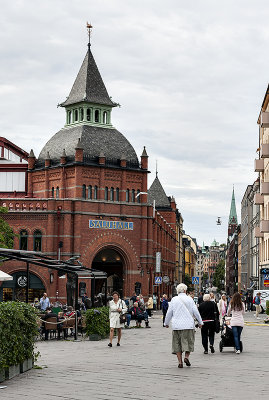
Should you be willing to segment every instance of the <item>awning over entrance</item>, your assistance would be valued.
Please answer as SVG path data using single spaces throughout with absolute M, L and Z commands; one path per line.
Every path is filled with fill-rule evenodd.
M 31 264 L 46 268 L 52 269 L 58 271 L 59 275 L 68 274 L 74 275 L 75 279 L 75 306 L 78 310 L 78 278 L 88 279 L 92 279 L 94 283 L 96 279 L 104 279 L 107 284 L 107 276 L 106 272 L 88 268 L 84 266 L 81 262 L 77 261 L 77 257 L 73 257 L 68 260 L 56 260 L 51 258 L 40 252 L 28 251 L 9 249 L 0 248 L 0 256 L 3 261 L 15 260 L 26 263 L 26 303 L 29 299 L 29 290 L 30 278 L 29 265 Z M 106 298 L 107 291 L 105 291 L 105 296 Z

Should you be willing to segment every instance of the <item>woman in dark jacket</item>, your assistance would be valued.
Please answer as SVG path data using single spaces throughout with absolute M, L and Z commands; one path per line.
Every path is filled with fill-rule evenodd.
M 168 310 L 169 305 L 168 303 L 168 299 L 166 294 L 163 294 L 161 306 L 163 315 L 163 327 L 165 327 L 165 323 L 164 325 L 166 315 Z
M 215 302 L 210 301 L 210 295 L 206 293 L 203 297 L 203 303 L 200 304 L 199 308 L 199 312 L 202 318 L 204 324 L 201 329 L 202 343 L 204 350 L 204 354 L 208 354 L 208 338 L 209 340 L 211 353 L 215 352 L 214 348 L 215 326 L 215 320 L 219 320 L 219 312 Z

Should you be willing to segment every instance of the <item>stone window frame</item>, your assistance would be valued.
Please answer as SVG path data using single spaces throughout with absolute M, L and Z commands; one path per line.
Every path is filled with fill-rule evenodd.
M 33 251 L 40 251 L 41 253 L 42 249 L 42 233 L 40 229 L 36 229 L 34 232 L 33 237 Z M 38 249 L 37 248 L 36 243 L 39 238 L 40 240 L 40 245 Z
M 28 241 L 29 235 L 27 230 L 26 229 L 22 229 L 21 231 L 20 229 L 19 238 L 19 249 L 22 250 L 26 250 L 27 252 L 28 248 Z M 23 243 L 22 239 L 25 239 L 26 246 L 25 244 L 23 247 L 22 243 Z M 25 235 L 22 235 L 22 233 L 25 233 Z
M 110 190 L 110 201 L 114 201 L 114 187 L 111 187 Z
M 116 201 L 119 202 L 120 200 L 120 190 L 117 186 L 116 191 Z
M 86 186 L 84 183 L 82 186 L 82 198 L 85 199 L 86 199 Z
M 92 200 L 92 185 L 88 185 L 88 199 L 91 200 Z

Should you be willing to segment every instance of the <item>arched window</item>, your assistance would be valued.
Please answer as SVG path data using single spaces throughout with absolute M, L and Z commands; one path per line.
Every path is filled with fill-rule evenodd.
M 33 250 L 36 251 L 42 251 L 42 234 L 40 230 L 36 230 L 34 233 L 33 244 Z
M 95 200 L 98 199 L 98 188 L 96 185 L 94 188 L 94 198 Z
M 25 230 L 21 230 L 20 233 L 20 243 L 19 241 L 20 250 L 27 250 L 28 248 L 28 232 Z
M 138 188 L 137 193 L 137 202 L 140 203 L 141 202 L 141 198 L 140 197 L 142 196 L 139 195 L 140 191 Z
M 87 108 L 87 121 L 91 121 L 91 109 L 89 108 Z
M 51 192 L 51 197 L 54 198 L 54 187 L 52 187 Z
M 71 124 L 71 115 L 72 115 L 71 111 L 68 111 L 67 114 L 67 123 L 70 124 Z
M 74 121 L 77 122 L 78 120 L 78 112 L 77 108 L 74 112 Z
M 108 198 L 108 187 L 105 187 L 105 199 L 107 202 Z
M 130 191 L 128 188 L 126 191 L 126 202 L 129 202 Z
M 95 115 L 94 113 L 95 118 L 95 122 L 99 122 L 99 110 L 95 110 Z
M 110 201 L 114 201 L 114 189 L 112 186 L 110 189 Z
M 135 202 L 135 191 L 136 190 L 132 189 L 132 193 L 131 200 L 133 202 Z
M 59 198 L 59 188 L 57 185 L 56 190 L 56 198 Z
M 85 199 L 86 199 L 86 185 L 84 185 L 86 184 L 82 185 L 82 198 Z
M 80 110 L 80 121 L 83 121 L 84 117 L 84 110 L 82 107 Z
M 92 187 L 90 184 L 88 187 L 88 199 L 92 199 Z
M 106 124 L 107 124 L 107 114 L 106 110 L 103 114 L 103 123 Z
M 120 192 L 118 186 L 116 189 L 116 201 L 119 201 L 120 199 L 120 195 L 119 197 Z

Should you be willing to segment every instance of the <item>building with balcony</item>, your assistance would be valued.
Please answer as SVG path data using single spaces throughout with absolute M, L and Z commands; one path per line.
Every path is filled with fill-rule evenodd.
M 259 137 L 258 139 L 259 147 L 257 151 L 259 155 L 259 159 L 255 161 L 255 171 L 259 173 L 258 182 L 258 186 L 260 190 L 257 192 L 254 198 L 254 202 L 259 210 L 256 214 L 259 214 L 259 224 L 256 224 L 254 233 L 258 248 L 259 246 L 258 257 L 256 260 L 256 267 L 254 281 L 256 287 L 262 289 L 265 275 L 264 271 L 268 270 L 269 264 L 269 85 L 268 85 L 261 107 L 257 122 L 259 126 Z M 263 162 L 263 168 L 261 167 Z

